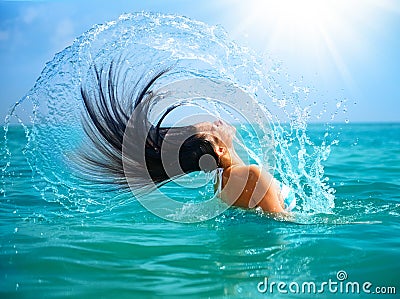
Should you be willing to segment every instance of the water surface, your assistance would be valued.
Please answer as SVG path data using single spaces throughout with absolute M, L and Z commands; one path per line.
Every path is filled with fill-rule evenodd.
M 332 150 L 330 158 L 325 162 L 325 173 L 335 190 L 335 208 L 328 214 L 298 214 L 297 223 L 277 221 L 255 212 L 231 208 L 216 218 L 195 224 L 180 224 L 161 219 L 151 214 L 135 201 L 99 213 L 87 213 L 68 210 L 58 202 L 47 202 L 33 186 L 31 170 L 22 153 L 25 132 L 19 127 L 10 127 L 9 146 L 15 154 L 21 148 L 21 154 L 12 157 L 15 163 L 11 171 L 16 175 L 12 180 L 7 180 L 7 192 L 1 198 L 1 294 L 3 298 L 45 297 L 50 298 L 70 297 L 83 298 L 153 298 L 157 297 L 220 298 L 255 298 L 269 296 L 283 296 L 275 290 L 273 294 L 261 294 L 256 286 L 268 276 L 269 282 L 299 282 L 310 281 L 321 283 L 330 279 L 337 281 L 336 274 L 343 269 L 348 275 L 347 281 L 371 282 L 373 286 L 395 286 L 399 291 L 400 205 L 399 187 L 400 159 L 399 142 L 400 124 L 350 124 L 340 126 L 341 140 Z M 310 135 L 326 129 L 320 125 L 309 125 Z M 329 297 L 344 296 L 326 291 L 322 294 Z M 387 299 L 395 295 L 379 295 Z

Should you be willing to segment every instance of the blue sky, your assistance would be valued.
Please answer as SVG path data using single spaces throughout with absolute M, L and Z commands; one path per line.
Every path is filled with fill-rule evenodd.
M 46 62 L 51 60 L 56 52 L 61 51 L 77 37 L 94 25 L 115 19 L 122 13 L 144 11 L 179 14 L 214 25 L 221 24 L 232 38 L 258 52 L 266 52 L 275 59 L 282 61 L 283 66 L 294 81 L 302 77 L 305 85 L 313 86 L 329 100 L 340 98 L 348 99 L 348 117 L 351 122 L 400 122 L 400 1 L 394 0 L 263 0 L 205 0 L 201 1 L 181 0 L 117 1 L 0 1 L 0 119 L 3 120 L 10 106 L 23 96 L 34 84 Z

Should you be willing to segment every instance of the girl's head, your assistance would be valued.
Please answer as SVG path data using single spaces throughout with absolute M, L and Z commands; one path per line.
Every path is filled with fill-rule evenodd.
M 148 134 L 146 142 L 145 158 L 146 166 L 152 180 L 157 183 L 161 183 L 178 176 L 196 171 L 200 171 L 209 172 L 217 168 L 224 168 L 231 165 L 231 154 L 233 150 L 232 138 L 236 132 L 234 128 L 220 120 L 213 122 L 204 122 L 182 127 L 151 127 L 150 132 L 160 132 L 153 134 Z M 150 135 L 155 135 L 159 137 L 154 139 Z
M 209 142 L 212 146 L 214 152 L 218 159 L 218 167 L 226 168 L 231 165 L 231 155 L 234 151 L 233 144 L 233 139 L 236 133 L 236 129 L 232 126 L 228 124 L 221 120 L 217 120 L 213 122 L 205 122 L 199 123 L 194 125 L 197 131 L 198 138 L 203 138 Z
M 220 120 L 212 122 L 204 122 L 182 127 L 161 127 L 162 120 L 180 104 L 169 107 L 157 124 L 152 124 L 147 117 L 156 103 L 155 94 L 150 91 L 157 79 L 164 75 L 167 71 L 162 71 L 151 78 L 142 88 L 138 89 L 140 82 L 135 85 L 136 90 L 132 94 L 136 94 L 135 98 L 121 99 L 117 90 L 122 90 L 126 82 L 119 82 L 119 72 L 115 70 L 113 62 L 107 72 L 94 68 L 97 90 L 91 92 L 82 85 L 81 92 L 86 112 L 83 119 L 84 129 L 92 142 L 80 153 L 82 170 L 93 179 L 99 180 L 106 183 L 115 184 L 125 187 L 150 187 L 159 186 L 179 176 L 196 171 L 204 171 L 208 172 L 219 167 L 228 167 L 231 162 L 231 154 L 233 150 L 232 140 L 236 132 L 234 128 Z M 126 131 L 128 127 L 131 132 L 130 143 L 126 142 Z M 144 140 L 143 144 L 135 141 Z M 130 167 L 125 167 L 128 162 Z M 148 177 L 152 178 L 149 183 Z

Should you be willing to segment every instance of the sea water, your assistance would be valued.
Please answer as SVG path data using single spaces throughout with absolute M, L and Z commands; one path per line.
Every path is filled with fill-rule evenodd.
M 36 84 L 14 108 L 6 120 L 2 142 L 1 212 L 1 282 L 0 293 L 2 298 L 55 298 L 66 297 L 89 298 L 170 298 L 244 298 L 302 296 L 342 297 L 345 293 L 392 298 L 399 292 L 400 204 L 399 189 L 400 159 L 400 124 L 360 124 L 327 122 L 310 124 L 311 116 L 319 117 L 327 107 L 318 107 L 307 88 L 288 82 L 273 62 L 261 63 L 253 54 L 231 42 L 221 28 L 213 27 L 181 17 L 145 14 L 123 16 L 116 21 L 95 27 L 77 39 L 72 46 L 57 55 L 46 67 Z M 131 48 L 140 57 L 124 59 L 143 71 L 143 60 L 153 69 L 155 63 L 167 66 L 179 57 L 185 56 L 175 64 L 174 80 L 187 76 L 227 80 L 247 92 L 271 112 L 263 123 L 251 124 L 235 124 L 245 149 L 238 147 L 240 154 L 249 154 L 252 164 L 269 158 L 252 146 L 261 141 L 254 137 L 257 129 L 273 143 L 273 174 L 295 190 L 299 203 L 290 220 L 275 219 L 256 210 L 228 208 L 215 217 L 210 217 L 210 210 L 196 210 L 195 202 L 201 202 L 212 197 L 212 187 L 203 174 L 195 174 L 179 179 L 190 183 L 206 180 L 196 188 L 182 188 L 182 184 L 170 183 L 161 188 L 165 194 L 186 204 L 168 220 L 160 218 L 145 209 L 129 191 L 109 191 L 76 175 L 69 159 L 82 139 L 80 87 L 90 71 L 92 63 L 106 63 L 110 53 L 118 54 Z M 332 112 L 332 119 L 342 110 L 344 104 L 340 100 Z
M 253 211 L 231 208 L 213 219 L 195 224 L 182 224 L 161 219 L 144 209 L 139 203 L 132 201 L 113 209 L 97 213 L 71 212 L 58 202 L 46 202 L 34 187 L 30 168 L 22 154 L 25 137 L 22 128 L 10 127 L 9 137 L 11 150 L 21 153 L 13 158 L 16 162 L 12 169 L 16 179 L 7 183 L 8 192 L 1 198 L 1 287 L 1 298 L 57 298 L 64 297 L 87 298 L 153 298 L 157 297 L 218 298 L 224 297 L 245 298 L 284 296 L 275 289 L 273 293 L 260 293 L 256 287 L 267 277 L 270 282 L 314 282 L 318 284 L 332 280 L 337 282 L 337 272 L 346 270 L 348 281 L 373 284 L 371 291 L 377 286 L 394 286 L 399 292 L 400 204 L 399 188 L 400 156 L 400 124 L 349 124 L 341 127 L 341 141 L 332 151 L 324 166 L 326 175 L 335 190 L 335 206 L 329 214 L 315 214 L 297 222 L 279 222 Z M 325 131 L 322 125 L 309 125 L 310 133 L 318 134 Z M 182 196 L 181 188 L 170 188 L 169 192 Z M 325 290 L 322 295 L 329 297 L 341 296 Z M 394 295 L 380 295 L 385 298 L 395 298 Z

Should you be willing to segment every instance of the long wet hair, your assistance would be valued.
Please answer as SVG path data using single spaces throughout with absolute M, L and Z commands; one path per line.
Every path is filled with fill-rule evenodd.
M 182 104 L 177 103 L 168 108 L 159 119 L 156 125 L 149 122 L 149 115 L 157 102 L 157 92 L 152 90 L 157 80 L 169 72 L 169 69 L 160 71 L 147 78 L 143 76 L 127 91 L 123 89 L 132 85 L 126 82 L 127 75 L 123 75 L 124 80 L 120 80 L 122 70 L 118 68 L 118 62 L 113 61 L 108 69 L 93 67 L 94 81 L 89 84 L 81 84 L 81 94 L 85 110 L 82 117 L 84 130 L 90 141 L 80 153 L 81 162 L 80 168 L 91 180 L 125 188 L 129 187 L 147 190 L 158 187 L 171 180 L 185 174 L 200 170 L 211 171 L 218 166 L 218 157 L 215 152 L 213 145 L 203 134 L 198 134 L 194 126 L 174 127 L 161 127 L 162 122 L 167 115 Z M 210 155 L 212 162 L 205 168 L 200 166 L 200 159 L 205 155 Z

